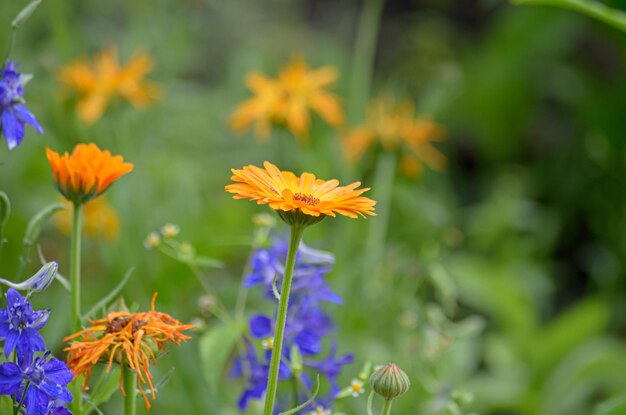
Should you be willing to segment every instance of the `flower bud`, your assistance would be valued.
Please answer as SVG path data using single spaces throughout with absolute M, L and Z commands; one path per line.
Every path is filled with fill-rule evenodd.
M 405 372 L 396 365 L 391 363 L 376 369 L 370 378 L 370 383 L 374 391 L 388 400 L 393 399 L 407 392 L 410 386 L 410 381 Z
M 53 261 L 42 266 L 40 270 L 28 279 L 20 283 L 16 283 L 4 279 L 0 279 L 0 283 L 3 283 L 17 290 L 27 291 L 29 295 L 36 292 L 40 292 L 46 289 L 51 284 L 55 277 L 58 267 L 58 263 Z

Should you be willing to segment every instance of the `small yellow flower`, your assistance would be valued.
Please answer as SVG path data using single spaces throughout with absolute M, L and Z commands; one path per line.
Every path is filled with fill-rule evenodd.
M 378 142 L 385 151 L 392 152 L 400 151 L 400 165 L 405 175 L 411 178 L 417 177 L 421 173 L 423 162 L 436 170 L 443 170 L 447 164 L 446 158 L 432 145 L 432 141 L 440 141 L 445 139 L 443 127 L 427 118 L 414 116 L 415 107 L 412 101 L 395 102 L 386 98 L 372 101 L 368 107 L 365 123 L 349 131 L 344 137 L 343 143 L 344 153 L 350 161 L 355 161 L 361 158 L 366 151 Z
M 118 214 L 108 201 L 104 195 L 102 197 L 89 201 L 85 204 L 83 209 L 84 219 L 83 225 L 85 233 L 90 237 L 94 239 L 103 239 L 109 241 L 115 241 L 119 237 L 120 227 L 120 223 Z M 67 209 L 57 212 L 53 218 L 54 223 L 61 232 L 67 235 L 71 234 L 72 219 L 71 216 L 71 203 L 64 199 L 63 202 L 67 207 Z
M 311 415 L 331 415 L 332 413 L 332 411 L 321 406 L 317 406 L 314 410 L 309 413 Z
M 172 238 L 178 235 L 180 230 L 180 229 L 177 225 L 171 224 L 165 224 L 161 229 L 161 234 L 166 238 Z
M 276 78 L 270 78 L 257 72 L 250 72 L 246 78 L 246 85 L 252 91 L 254 96 L 240 104 L 230 118 L 230 127 L 235 131 L 244 132 L 254 124 L 256 137 L 264 140 L 268 138 L 270 133 L 272 124 L 279 125 L 284 125 L 299 139 L 304 140 L 308 139 L 310 124 L 310 111 L 315 112 L 327 123 L 333 127 L 337 128 L 344 124 L 344 116 L 337 97 L 326 89 L 338 79 L 338 72 L 335 67 L 327 66 L 314 70 L 310 69 L 302 58 L 292 58 L 286 67 L 281 70 Z
M 353 397 L 356 397 L 364 393 L 365 389 L 364 388 L 364 384 L 363 382 L 356 379 L 352 379 L 350 387 L 351 393 Z
M 262 340 L 261 344 L 263 349 L 266 350 L 272 350 L 274 345 L 274 339 L 273 337 L 269 337 L 267 338 Z
M 92 63 L 80 60 L 60 69 L 58 76 L 59 81 L 74 90 L 78 96 L 77 110 L 78 116 L 86 125 L 90 125 L 99 120 L 112 99 L 119 97 L 124 98 L 137 108 L 145 108 L 160 95 L 156 85 L 143 79 L 153 68 L 153 61 L 147 53 L 137 53 L 125 66 L 120 64 L 116 47 L 107 47 Z
M 161 236 L 156 232 L 150 232 L 144 241 L 144 245 L 146 249 L 151 250 L 159 246 L 161 242 Z

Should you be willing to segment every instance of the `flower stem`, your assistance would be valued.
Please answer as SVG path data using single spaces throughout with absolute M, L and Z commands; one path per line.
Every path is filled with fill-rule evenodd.
M 127 366 L 124 370 L 124 389 L 126 393 L 124 404 L 124 415 L 135 415 L 137 408 L 137 373 L 129 368 Z
M 360 119 L 363 115 L 369 95 L 372 76 L 380 23 L 380 19 L 385 0 L 366 0 L 362 10 L 358 26 L 355 46 L 352 61 L 351 80 L 349 92 L 349 100 L 348 117 L 350 121 L 355 122 Z
M 70 259 L 71 299 L 71 311 L 70 332 L 77 332 L 80 328 L 80 320 L 81 316 L 80 312 L 81 304 L 80 274 L 81 262 L 81 246 L 82 208 L 81 204 L 75 203 L 73 207 L 73 218 L 71 244 Z
M 389 415 L 391 412 L 392 400 L 390 399 L 386 399 L 385 402 L 384 406 L 382 410 L 381 415 Z
M 267 389 L 264 410 L 264 415 L 272 415 L 276 396 L 280 362 L 282 354 L 283 340 L 290 292 L 297 251 L 305 228 L 304 226 L 292 225 L 289 248 L 285 265 L 285 270 L 281 290 L 277 317 L 275 327 L 275 333 L 269 372 Z
M 25 396 L 30 384 L 30 382 L 27 382 L 23 392 L 20 400 L 19 401 L 19 405 L 14 406 L 14 410 L 13 415 L 17 415 L 19 414 L 24 402 Z
M 366 255 L 363 262 L 365 275 L 371 275 L 368 294 L 372 294 L 378 291 L 378 279 L 380 268 L 380 264 L 383 258 L 391 204 L 391 200 L 395 169 L 396 165 L 396 154 L 384 152 L 379 156 L 376 169 L 373 188 L 377 190 L 374 197 L 377 202 L 377 220 L 368 222 L 369 227 L 366 242 Z

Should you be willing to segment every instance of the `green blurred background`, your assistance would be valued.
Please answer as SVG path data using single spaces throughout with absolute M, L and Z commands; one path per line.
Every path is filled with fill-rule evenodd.
M 26 100 L 47 133 L 39 137 L 29 128 L 24 143 L 15 151 L 0 150 L 0 188 L 11 197 L 12 209 L 0 271 L 5 278 L 16 273 L 26 222 L 42 207 L 57 200 L 44 148 L 67 151 L 79 142 L 93 141 L 134 163 L 135 171 L 114 185 L 107 196 L 121 218 L 121 236 L 115 243 L 87 239 L 84 251 L 84 303 L 93 304 L 134 265 L 136 271 L 124 291 L 127 303 L 147 308 L 153 291 L 159 291 L 158 307 L 185 322 L 199 316 L 200 287 L 187 266 L 143 248 L 144 236 L 169 221 L 181 227 L 181 238 L 192 243 L 199 253 L 224 261 L 223 269 L 205 271 L 205 276 L 226 306 L 233 309 L 253 230 L 252 216 L 268 209 L 233 199 L 222 189 L 229 181 L 230 169 L 271 160 L 280 167 L 373 186 L 375 164 L 366 162 L 353 166 L 338 164 L 340 135 L 314 120 L 310 146 L 299 146 L 287 132 L 275 129 L 268 144 L 229 131 L 227 119 L 237 105 L 249 96 L 242 79 L 253 69 L 273 76 L 294 53 L 303 56 L 313 68 L 334 64 L 341 72 L 334 92 L 340 95 L 352 126 L 362 122 L 366 99 L 384 93 L 411 97 L 447 129 L 447 140 L 438 146 L 450 162 L 443 174 L 427 170 L 415 181 L 396 175 L 391 194 L 390 220 L 379 272 L 364 272 L 365 240 L 369 221 L 327 220 L 307 231 L 306 243 L 336 253 L 338 262 L 328 281 L 346 302 L 326 309 L 337 321 L 339 351 L 356 353 L 357 362 L 345 370 L 340 382 L 345 386 L 365 362 L 397 362 L 414 381 L 411 390 L 394 404 L 394 414 L 626 414 L 625 282 L 626 252 L 626 147 L 625 34 L 589 18 L 553 8 L 515 6 L 500 0 L 414 0 L 381 2 L 380 27 L 371 22 L 365 29 L 376 41 L 369 79 L 369 61 L 355 59 L 355 45 L 364 2 L 354 0 L 250 1 L 79 1 L 47 0 L 18 32 L 12 58 L 36 78 L 27 87 Z M 81 126 L 68 103 L 62 100 L 56 70 L 77 58 L 92 57 L 107 45 L 118 45 L 123 63 L 137 50 L 148 50 L 157 66 L 149 78 L 162 86 L 162 99 L 141 112 L 124 102 L 114 106 L 91 128 Z M 242 383 L 228 379 L 227 370 L 201 358 L 197 332 L 192 341 L 158 361 L 156 378 L 175 365 L 173 377 L 158 395 L 152 414 L 234 414 Z M 44 335 L 59 355 L 69 313 L 67 293 L 57 285 L 34 302 L 54 310 Z M 48 223 L 38 240 L 47 259 L 59 261 L 62 274 L 68 274 L 69 239 Z M 0 1 L 0 46 L 9 44 L 10 22 L 26 1 Z M 365 413 L 365 396 L 341 402 L 340 410 L 349 414 Z M 246 312 L 271 311 L 258 293 L 254 293 Z M 206 370 L 222 372 L 224 381 L 212 389 L 206 381 Z M 102 411 L 114 415 L 120 403 L 118 396 Z M 206 331 L 221 324 L 208 318 Z M 626 10 L 626 1 L 606 2 Z M 34 256 L 28 272 L 39 268 Z M 260 413 L 254 405 L 247 413 Z

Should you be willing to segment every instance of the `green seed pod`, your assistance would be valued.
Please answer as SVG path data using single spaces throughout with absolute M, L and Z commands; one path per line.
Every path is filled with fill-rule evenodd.
M 374 391 L 388 400 L 391 400 L 407 392 L 410 386 L 410 381 L 405 372 L 396 365 L 391 363 L 376 369 L 370 378 L 370 383 Z

